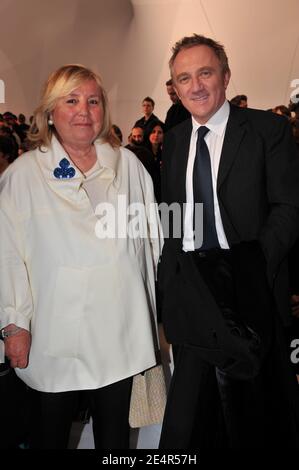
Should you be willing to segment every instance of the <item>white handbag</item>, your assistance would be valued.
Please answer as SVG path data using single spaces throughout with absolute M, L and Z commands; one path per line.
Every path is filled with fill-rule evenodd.
M 133 377 L 132 391 L 131 396 L 129 419 L 130 427 L 135 428 L 160 423 L 162 422 L 164 414 L 167 396 L 163 366 L 160 364 L 148 369 L 144 372 Z

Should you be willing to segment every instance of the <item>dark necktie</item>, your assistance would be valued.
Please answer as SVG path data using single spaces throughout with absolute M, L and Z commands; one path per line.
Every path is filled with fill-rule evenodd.
M 213 187 L 212 183 L 211 164 L 209 151 L 204 138 L 209 130 L 206 126 L 201 126 L 197 132 L 198 134 L 195 159 L 193 171 L 193 183 L 194 203 L 203 203 L 203 226 L 201 226 L 200 221 L 195 217 L 198 217 L 198 211 L 194 210 L 195 249 L 206 250 L 214 248 L 219 248 L 219 243 L 216 230 L 214 208 Z M 201 238 L 197 232 L 202 229 L 203 240 L 201 245 Z

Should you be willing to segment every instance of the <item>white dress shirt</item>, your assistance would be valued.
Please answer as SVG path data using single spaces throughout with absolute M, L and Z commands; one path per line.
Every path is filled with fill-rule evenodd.
M 230 110 L 228 101 L 225 101 L 218 111 L 203 125 L 210 130 L 204 138 L 209 150 L 211 162 L 211 167 L 214 202 L 214 212 L 215 216 L 216 230 L 220 247 L 227 250 L 229 247 L 224 230 L 221 218 L 217 194 L 217 177 L 222 149 L 225 133 Z M 193 184 L 193 170 L 196 153 L 197 135 L 197 129 L 202 126 L 192 117 L 192 129 L 187 168 L 186 179 L 186 209 L 184 221 L 183 251 L 194 251 L 193 213 L 194 211 Z

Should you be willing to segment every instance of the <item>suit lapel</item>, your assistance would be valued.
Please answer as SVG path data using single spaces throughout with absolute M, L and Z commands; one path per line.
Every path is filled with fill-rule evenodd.
M 228 121 L 224 139 L 220 162 L 217 180 L 217 189 L 218 191 L 226 178 L 235 159 L 238 153 L 238 150 L 245 133 L 245 128 L 244 124 L 246 121 L 246 115 L 244 111 L 238 108 L 231 106 L 230 111 L 230 115 Z
M 180 204 L 186 202 L 186 177 L 188 158 L 189 153 L 190 139 L 192 127 L 191 119 L 183 123 L 178 130 L 176 134 L 177 142 L 174 158 L 174 185 L 175 191 L 178 196 L 177 200 Z

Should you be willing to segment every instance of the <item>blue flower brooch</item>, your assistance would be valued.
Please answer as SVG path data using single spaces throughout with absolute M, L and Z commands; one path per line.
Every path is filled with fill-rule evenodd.
M 53 173 L 55 177 L 56 178 L 61 179 L 65 179 L 73 178 L 75 175 L 75 169 L 72 167 L 70 167 L 70 162 L 65 158 L 63 158 L 59 163 L 59 167 L 55 168 Z

